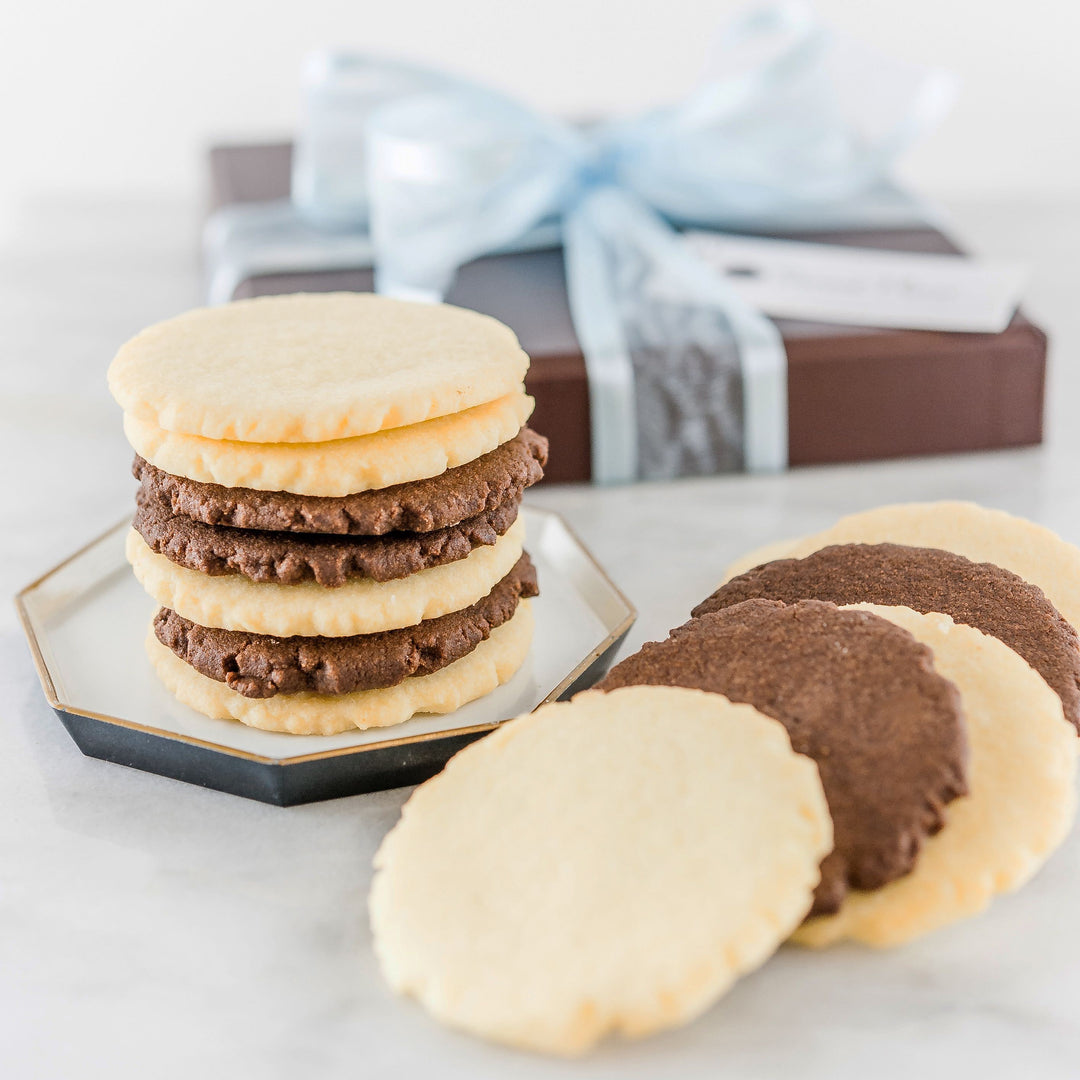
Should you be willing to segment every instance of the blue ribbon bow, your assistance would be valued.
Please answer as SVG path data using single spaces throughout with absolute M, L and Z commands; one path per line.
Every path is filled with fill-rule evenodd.
M 461 264 L 494 251 L 522 250 L 563 240 L 572 319 L 586 359 L 592 417 L 594 479 L 607 483 L 671 471 L 652 453 L 648 464 L 640 460 L 638 380 L 641 354 L 665 348 L 657 323 L 699 326 L 698 340 L 677 346 L 699 357 L 733 345 L 740 376 L 733 421 L 695 414 L 692 401 L 678 436 L 704 460 L 716 438 L 741 440 L 741 463 L 749 470 L 778 469 L 786 464 L 786 364 L 782 342 L 774 324 L 743 302 L 722 275 L 683 245 L 676 228 L 687 225 L 744 230 L 873 225 L 911 219 L 912 203 L 884 180 L 895 156 L 944 112 L 952 93 L 947 77 L 872 56 L 822 27 L 804 3 L 785 3 L 749 12 L 720 40 L 712 76 L 683 101 L 638 117 L 582 128 L 556 121 L 492 91 L 434 72 L 374 58 L 326 55 L 313 59 L 307 73 L 306 113 L 294 155 L 293 203 L 308 224 L 306 257 L 292 238 L 292 269 L 353 263 L 367 250 L 380 292 L 410 298 L 440 300 Z M 271 220 L 252 219 L 263 261 L 274 265 Z M 213 243 L 242 234 L 244 225 L 232 221 Z M 705 407 L 729 414 L 733 405 L 713 402 Z M 679 311 L 657 309 L 674 295 Z

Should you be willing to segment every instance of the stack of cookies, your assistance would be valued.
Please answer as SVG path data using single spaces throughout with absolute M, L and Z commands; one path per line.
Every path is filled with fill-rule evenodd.
M 963 502 L 891 506 L 846 518 L 828 531 L 746 556 L 682 626 L 618 664 L 594 691 L 510 724 L 455 757 L 442 775 L 420 789 L 378 853 L 370 904 L 376 951 L 388 981 L 449 1024 L 490 1038 L 548 1052 L 577 1053 L 610 1031 L 636 1035 L 688 1021 L 717 999 L 738 975 L 760 964 L 786 939 L 818 948 L 846 938 L 879 947 L 898 945 L 983 910 L 996 894 L 1023 886 L 1064 840 L 1075 821 L 1080 697 L 1080 550 L 1030 522 Z M 493 838 L 475 827 L 494 797 L 502 831 Z M 513 777 L 515 800 L 489 794 L 499 773 Z M 808 776 L 792 760 L 816 766 Z
M 321 734 L 400 723 L 418 712 L 449 712 L 505 683 L 525 661 L 533 633 L 528 598 L 538 594 L 535 570 L 523 548 L 522 492 L 542 476 L 547 442 L 525 425 L 534 404 L 522 387 L 528 361 L 509 328 L 486 316 L 445 305 L 412 304 L 360 293 L 266 297 L 192 312 L 148 328 L 122 347 L 109 370 L 109 387 L 124 410 L 125 433 L 136 451 L 137 509 L 126 552 L 140 583 L 160 605 L 146 643 L 154 669 L 177 698 L 206 715 L 279 731 Z

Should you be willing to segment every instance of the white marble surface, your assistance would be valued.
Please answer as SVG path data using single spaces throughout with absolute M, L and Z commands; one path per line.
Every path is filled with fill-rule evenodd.
M 408 793 L 400 790 L 283 811 L 81 757 L 41 695 L 9 601 L 0 606 L 0 1076 L 22 1078 L 410 1077 L 719 1076 L 744 1078 L 1073 1077 L 1080 1075 L 1080 836 L 1075 836 L 1026 890 L 997 902 L 987 915 L 887 955 L 851 947 L 818 956 L 788 948 L 693 1026 L 638 1044 L 611 1044 L 581 1063 L 551 1062 L 490 1047 L 444 1031 L 383 989 L 372 959 L 364 905 L 372 853 Z M 0 257 L 0 491 L 0 594 L 9 594 L 118 518 L 130 503 L 129 454 L 102 380 L 113 347 L 144 324 L 192 304 L 198 296 L 194 212 L 182 206 L 99 204 L 38 207 Z M 563 512 L 642 611 L 629 646 L 674 626 L 710 587 L 725 560 L 750 545 L 824 525 L 840 513 L 885 501 L 946 497 L 972 498 L 1024 514 L 1080 541 L 1080 487 L 1076 477 L 1079 326 L 1073 264 L 1080 241 L 1080 206 L 996 205 L 957 207 L 961 228 L 984 252 L 1028 258 L 1037 266 L 1029 307 L 1054 333 L 1049 445 L 1042 449 L 605 491 L 553 488 L 534 493 L 532 502 Z

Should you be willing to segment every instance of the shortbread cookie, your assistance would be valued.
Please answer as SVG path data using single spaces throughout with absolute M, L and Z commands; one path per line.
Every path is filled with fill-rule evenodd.
M 738 976 L 760 965 L 804 915 L 832 837 L 829 817 L 814 764 L 793 752 L 783 727 L 749 707 L 696 691 L 641 687 L 605 694 L 589 692 L 510 722 L 453 757 L 444 772 L 415 791 L 378 851 L 369 904 L 375 952 L 392 989 L 415 997 L 441 1022 L 479 1036 L 531 1050 L 562 1054 L 581 1053 L 610 1031 L 636 1037 L 691 1021 L 724 993 Z
M 382 535 L 395 531 L 427 532 L 445 528 L 520 500 L 523 490 L 541 479 L 548 455 L 548 440 L 526 426 L 513 438 L 483 456 L 430 478 L 335 498 L 296 495 L 286 492 L 267 492 L 202 483 L 167 473 L 136 456 L 132 472 L 141 482 L 140 497 L 162 503 L 174 513 L 208 524 L 258 530 L 344 535 Z
M 387 727 L 404 722 L 417 713 L 449 713 L 507 683 L 525 662 L 532 638 L 533 620 L 528 601 L 523 601 L 512 618 L 466 656 L 433 674 L 407 679 L 392 687 L 329 695 L 311 693 L 283 694 L 264 700 L 249 698 L 197 672 L 158 640 L 151 625 L 146 642 L 147 653 L 158 676 L 172 694 L 194 710 L 215 719 L 235 719 L 255 728 L 297 734 L 333 734 L 349 730 Z
M 781 559 L 761 565 L 727 582 L 692 611 L 695 616 L 753 598 L 765 598 L 789 603 L 802 599 L 816 599 L 841 604 L 867 603 L 904 606 L 923 613 L 940 612 L 1003 641 L 1029 663 L 1060 696 L 1067 720 L 1080 728 L 1080 649 L 1076 632 L 1037 586 L 996 565 L 975 562 L 951 552 L 892 544 L 847 544 L 830 546 L 799 559 Z
M 417 423 L 461 411 L 511 393 L 523 380 L 529 361 L 509 328 L 490 317 L 448 305 L 411 303 L 368 294 L 338 293 L 266 297 L 195 310 L 147 328 L 122 347 L 109 368 L 109 388 L 126 413 L 161 429 L 217 439 L 270 443 L 337 440 Z
M 995 894 L 1016 889 L 1029 880 L 1069 833 L 1075 814 L 1076 737 L 1074 729 L 1064 721 L 1060 700 L 1020 657 L 996 639 L 939 614 L 922 615 L 907 608 L 868 607 L 864 609 L 896 622 L 933 649 L 937 669 L 960 688 L 971 749 L 970 794 L 950 807 L 947 828 L 927 841 L 912 874 L 873 893 L 850 893 L 838 915 L 809 921 L 795 934 L 795 941 L 821 947 L 846 937 L 876 946 L 898 945 L 986 908 Z
M 519 390 L 466 410 L 408 426 L 321 443 L 260 443 L 220 440 L 172 432 L 129 414 L 124 415 L 124 431 L 137 454 L 166 472 L 192 480 L 225 486 L 334 498 L 432 477 L 481 457 L 515 436 L 532 412 L 534 400 Z
M 202 626 L 278 636 L 345 636 L 374 633 L 411 625 L 468 607 L 489 593 L 522 556 L 525 522 L 521 517 L 493 546 L 476 548 L 464 559 L 426 570 L 404 579 L 383 582 L 356 578 L 337 588 L 325 588 L 310 580 L 289 585 L 257 584 L 239 575 L 213 577 L 179 566 L 151 550 L 133 528 L 127 536 L 127 557 L 144 589 L 161 605 Z
M 952 551 L 973 561 L 996 564 L 1037 585 L 1065 618 L 1080 631 L 1080 549 L 1062 540 L 1048 529 L 999 510 L 988 509 L 969 502 L 931 502 L 885 506 L 845 517 L 829 529 L 811 536 L 769 545 L 736 561 L 727 569 L 725 581 L 767 561 L 783 557 L 802 557 L 828 545 L 856 543 L 893 543 Z
M 494 510 L 445 529 L 424 533 L 400 533 L 377 537 L 345 537 L 279 534 L 208 525 L 172 514 L 158 502 L 147 500 L 140 494 L 133 526 L 150 548 L 176 564 L 208 575 L 239 574 L 255 582 L 285 584 L 313 580 L 326 587 L 340 587 L 352 578 L 361 577 L 379 581 L 394 580 L 467 557 L 475 547 L 494 545 L 517 518 L 518 503 L 505 503 Z
M 794 748 L 817 761 L 835 825 L 835 849 L 822 865 L 822 880 L 815 893 L 813 914 L 838 911 L 849 888 L 876 889 L 912 871 L 924 839 L 945 824 L 945 805 L 965 792 L 966 743 L 957 689 L 934 669 L 932 651 L 890 622 L 862 611 L 841 611 L 834 605 L 810 600 L 787 606 L 770 600 L 752 600 L 689 620 L 662 642 L 649 643 L 616 666 L 598 686 L 602 691 L 635 684 L 690 686 L 749 703 L 787 726 Z
M 538 595 L 536 572 L 528 556 L 524 554 L 514 568 L 489 594 L 466 609 L 400 629 L 353 637 L 306 637 L 280 638 L 199 626 L 164 607 L 153 620 L 157 638 L 197 671 L 250 698 L 267 698 L 279 693 L 307 692 L 333 694 L 386 687 L 437 671 L 464 657 L 512 617 L 521 599 Z

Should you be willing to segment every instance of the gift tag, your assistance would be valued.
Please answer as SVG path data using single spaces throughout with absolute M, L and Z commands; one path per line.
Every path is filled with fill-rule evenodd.
M 683 235 L 694 252 L 719 271 L 744 300 L 770 317 L 876 327 L 994 333 L 1006 328 L 1015 311 L 1029 272 L 1022 265 L 951 255 L 880 251 L 821 244 L 736 236 L 714 232 L 690 231 Z

